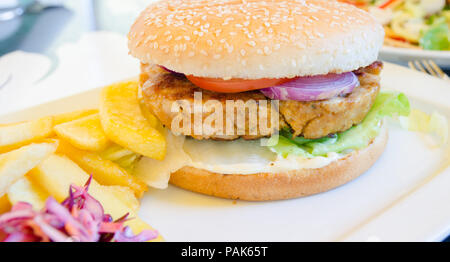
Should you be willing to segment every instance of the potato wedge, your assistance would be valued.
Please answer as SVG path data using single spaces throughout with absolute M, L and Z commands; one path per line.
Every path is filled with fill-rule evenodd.
M 64 156 L 56 155 L 52 155 L 30 172 L 30 176 L 33 182 L 36 182 L 58 201 L 62 201 L 67 198 L 70 186 L 72 184 L 83 186 L 90 176 L 85 172 L 74 162 Z M 109 214 L 115 219 L 117 219 L 128 213 L 133 219 L 125 223 L 129 225 L 135 233 L 139 233 L 145 228 L 152 229 L 147 224 L 137 217 L 137 215 L 133 208 L 124 204 L 116 195 L 105 189 L 97 181 L 93 180 L 88 191 L 91 195 L 102 203 L 105 213 Z M 161 236 L 156 241 L 161 241 Z
M 131 208 L 133 211 L 137 212 L 140 206 L 139 201 L 136 197 L 134 193 L 130 188 L 121 186 L 103 186 L 104 189 L 111 192 L 113 194 L 127 206 Z
M 57 143 L 43 143 L 39 144 L 32 144 L 10 152 L 6 153 L 0 155 L 0 197 L 7 192 L 8 188 L 20 179 L 24 177 L 28 172 L 39 164 L 45 159 L 56 151 Z
M 135 166 L 139 161 L 142 157 L 139 155 L 136 154 L 132 155 L 126 156 L 116 161 L 115 162 L 127 170 L 132 174 Z
M 53 116 L 54 121 L 54 125 L 59 125 L 64 123 L 73 121 L 84 117 L 98 113 L 98 110 L 94 109 L 90 109 L 92 110 L 80 110 L 61 114 Z
M 11 207 L 11 205 L 7 196 L 8 195 L 3 195 L 5 196 L 0 197 L 0 214 L 6 213 L 6 212 L 10 211 Z
M 134 218 L 126 223 L 126 225 L 128 225 L 136 235 L 144 230 L 154 230 L 152 227 L 145 222 L 139 218 L 135 216 L 129 218 Z M 163 242 L 164 240 L 164 239 L 160 233 L 158 236 L 158 237 L 153 240 L 149 241 L 152 242 Z
M 70 143 L 61 140 L 57 152 L 65 155 L 80 166 L 84 170 L 88 173 L 93 175 L 94 179 L 103 185 L 115 185 L 129 187 L 134 192 L 137 197 L 142 197 L 143 193 L 148 190 L 146 184 L 130 174 L 124 169 L 114 162 L 104 159 L 95 153 L 78 149 L 69 144 Z
M 98 113 L 90 116 L 85 117 L 69 122 L 59 125 L 55 126 L 54 129 L 57 135 L 61 138 L 69 142 L 76 147 L 84 150 L 95 151 L 100 151 L 106 149 L 110 144 L 110 140 L 106 136 L 102 128 Z
M 40 119 L 36 120 L 19 123 L 15 124 L 7 125 L 0 127 L 0 154 L 19 148 L 24 145 L 32 143 L 50 136 L 53 134 L 53 117 L 45 117 Z
M 144 117 L 145 117 L 152 127 L 156 128 L 161 124 L 157 117 L 153 114 L 147 106 L 145 106 L 143 99 L 139 99 L 139 103 L 141 111 Z
M 7 195 L 9 200 L 13 205 L 19 202 L 26 202 L 32 204 L 34 209 L 39 210 L 43 208 L 47 199 L 49 196 L 49 194 L 33 182 L 27 177 L 24 177 L 12 185 L 8 190 Z
M 112 161 L 116 161 L 125 157 L 137 154 L 132 151 L 116 144 L 113 144 L 104 151 L 100 153 L 99 153 L 102 158 Z
M 112 85 L 104 88 L 102 92 L 100 104 L 100 115 L 101 123 L 105 132 L 110 139 L 116 143 L 137 153 L 155 159 L 161 160 L 165 157 L 166 151 L 166 142 L 164 137 L 158 130 L 154 128 L 143 114 L 141 110 L 138 98 L 138 86 L 137 82 L 127 82 Z

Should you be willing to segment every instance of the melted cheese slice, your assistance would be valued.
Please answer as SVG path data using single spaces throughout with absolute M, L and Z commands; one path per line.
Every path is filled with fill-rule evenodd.
M 292 170 L 321 168 L 341 158 L 342 155 L 335 153 L 331 154 L 326 157 L 317 157 L 310 159 L 294 156 L 290 156 L 284 158 L 271 151 L 268 147 L 261 146 L 259 140 L 249 141 L 244 140 L 228 141 L 196 140 L 182 136 L 174 136 L 170 131 L 166 130 L 166 136 L 168 148 L 166 158 L 162 161 L 147 158 L 143 158 L 136 166 L 135 175 L 139 178 L 146 182 L 149 186 L 160 189 L 167 188 L 171 173 L 187 166 L 205 170 L 215 173 L 233 175 L 233 174 L 246 175 L 251 175 L 259 173 L 276 173 L 292 171 Z

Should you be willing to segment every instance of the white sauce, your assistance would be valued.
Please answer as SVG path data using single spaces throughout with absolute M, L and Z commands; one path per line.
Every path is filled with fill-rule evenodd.
M 268 148 L 261 146 L 259 140 L 253 141 L 238 140 L 234 141 L 214 141 L 208 140 L 200 141 L 188 138 L 174 136 L 170 131 L 167 131 L 166 136 L 168 147 L 166 158 L 162 161 L 147 158 L 143 158 L 138 164 L 136 168 L 136 175 L 150 186 L 162 189 L 167 188 L 170 174 L 186 166 L 192 167 L 205 170 L 216 173 L 232 175 L 234 174 L 249 175 L 260 173 L 276 173 L 302 169 L 313 169 L 323 167 L 343 157 L 342 155 L 335 153 L 329 154 L 328 157 L 318 157 L 310 159 L 294 156 L 289 156 L 286 158 L 279 156 Z

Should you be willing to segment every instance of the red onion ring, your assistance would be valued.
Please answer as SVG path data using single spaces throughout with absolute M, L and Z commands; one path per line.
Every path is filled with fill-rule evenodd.
M 171 70 L 163 66 L 160 66 L 161 68 L 168 72 L 178 76 L 184 76 L 184 74 Z
M 353 72 L 351 72 L 340 74 L 332 74 L 316 76 L 300 77 L 284 84 L 260 90 L 267 97 L 274 100 L 279 100 L 310 101 L 326 100 L 341 95 L 349 94 L 360 84 L 358 78 Z

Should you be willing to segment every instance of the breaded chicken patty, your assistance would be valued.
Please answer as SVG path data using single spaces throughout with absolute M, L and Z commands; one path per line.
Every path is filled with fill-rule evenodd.
M 271 106 L 271 100 L 263 95 L 260 91 L 253 91 L 231 94 L 214 92 L 202 89 L 191 83 L 184 75 L 172 73 L 156 65 L 142 65 L 141 84 L 141 90 L 145 105 L 154 113 L 164 126 L 169 128 L 179 113 L 173 111 L 174 102 L 183 100 L 192 108 L 191 113 L 193 114 L 195 92 L 202 92 L 202 101 L 203 105 L 212 100 L 218 101 L 223 105 L 222 109 L 226 111 L 226 101 L 229 100 L 246 102 L 250 100 L 259 101 L 267 101 L 267 119 L 263 119 L 267 125 L 267 132 L 262 133 L 259 128 L 248 128 L 254 126 L 250 122 L 250 115 L 247 111 L 245 115 L 245 131 L 236 122 L 237 116 L 229 117 L 223 111 L 223 127 L 219 129 L 214 125 L 218 123 L 213 123 L 210 129 L 215 130 L 227 130 L 225 125 L 229 122 L 233 122 L 234 135 L 225 135 L 219 132 L 214 132 L 207 134 L 195 135 L 193 129 L 194 123 L 192 123 L 192 129 L 183 134 L 199 139 L 232 140 L 240 138 L 249 140 L 270 136 L 279 128 L 289 128 L 293 131 L 295 136 L 302 136 L 309 139 L 315 139 L 346 130 L 360 123 L 365 117 L 371 108 L 380 89 L 380 74 L 382 67 L 382 62 L 376 62 L 369 66 L 355 71 L 360 81 L 360 86 L 355 88 L 352 93 L 326 100 L 309 102 L 291 101 L 279 101 L 279 121 L 275 127 L 270 120 L 275 108 Z M 203 121 L 209 117 L 214 112 L 203 112 Z M 258 117 L 262 117 L 266 114 L 258 114 Z M 259 113 L 261 107 L 257 107 Z

